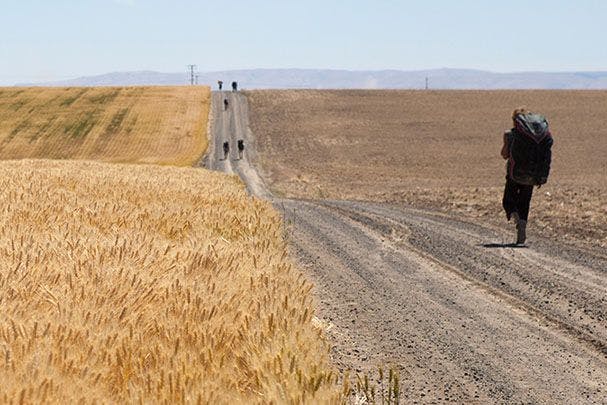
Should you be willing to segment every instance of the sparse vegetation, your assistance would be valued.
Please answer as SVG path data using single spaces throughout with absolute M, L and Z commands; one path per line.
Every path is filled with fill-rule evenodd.
M 88 111 L 80 116 L 74 121 L 66 125 L 65 130 L 65 134 L 69 135 L 73 138 L 85 138 L 92 129 L 93 129 L 97 122 L 98 111 Z
M 20 109 L 25 105 L 25 101 L 19 100 L 8 105 L 8 109 L 12 111 L 12 112 L 16 112 Z
M 89 97 L 89 101 L 94 104 L 109 104 L 120 94 L 121 90 L 120 88 L 110 88 L 105 91 L 93 95 Z
M 251 403 L 323 403 L 340 401 L 342 392 L 328 364 L 328 351 L 317 328 L 312 324 L 313 308 L 308 281 L 288 262 L 279 215 L 269 203 L 249 198 L 238 178 L 199 169 L 83 162 L 23 160 L 0 163 L 0 303 L 0 403 L 146 402 Z
M 49 117 L 47 121 L 42 123 L 41 124 L 38 129 L 35 133 L 31 133 L 30 138 L 30 143 L 36 141 L 37 139 L 48 131 L 54 123 L 57 118 L 56 116 L 54 117 Z M 17 131 L 17 133 L 19 132 L 21 131 Z
M 389 202 L 436 209 L 505 226 L 501 205 L 505 173 L 504 162 L 499 155 L 503 132 L 511 126 L 510 114 L 515 107 L 524 106 L 547 115 L 555 138 L 553 166 L 549 182 L 538 191 L 532 202 L 530 230 L 550 237 L 602 248 L 607 247 L 607 175 L 607 144 L 604 140 L 604 123 L 607 118 L 607 91 L 424 91 L 342 90 L 336 91 L 286 90 L 247 92 L 250 103 L 251 128 L 259 139 L 259 154 L 274 192 L 289 197 L 312 198 L 357 199 Z
M 104 134 L 106 134 L 110 135 L 116 133 L 117 131 L 121 126 L 124 120 L 130 109 L 131 108 L 122 108 L 114 114 L 109 125 L 106 128 Z
M 388 405 L 396 405 L 400 404 L 402 398 L 401 394 L 400 375 L 397 369 L 393 367 L 384 368 L 378 367 L 376 376 L 375 373 L 357 374 L 353 380 L 348 370 L 344 373 L 342 385 L 342 394 L 348 404 L 362 404 L 366 403 Z
M 210 99 L 210 89 L 200 86 L 184 87 L 128 87 L 90 88 L 3 88 L 0 100 L 0 159 L 44 158 L 67 159 L 86 159 L 112 162 L 151 163 L 190 166 L 196 163 L 206 148 L 207 140 L 206 134 Z
M 26 129 L 30 126 L 30 122 L 26 119 L 17 124 L 10 132 L 8 136 L 8 137 L 5 138 L 3 143 L 5 143 L 9 142 L 20 132 Z
M 86 88 L 81 88 L 83 89 L 78 89 L 78 90 L 74 95 L 71 91 L 70 95 L 61 99 L 60 100 L 60 104 L 59 102 L 60 107 L 68 107 L 70 106 L 90 89 Z M 71 89 L 67 88 L 66 91 L 70 91 Z M 95 103 L 95 101 L 93 98 L 92 102 Z

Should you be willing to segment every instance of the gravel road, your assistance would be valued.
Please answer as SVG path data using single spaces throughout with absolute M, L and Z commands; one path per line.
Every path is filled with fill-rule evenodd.
M 447 402 L 548 403 L 607 403 L 607 257 L 603 252 L 579 251 L 553 241 L 538 239 L 528 248 L 515 248 L 505 243 L 513 237 L 498 229 L 431 212 L 384 204 L 348 201 L 296 200 L 273 198 L 256 169 L 259 160 L 255 153 L 255 139 L 248 126 L 246 97 L 239 93 L 213 93 L 210 148 L 203 164 L 209 168 L 240 175 L 253 195 L 270 200 L 284 214 L 294 259 L 315 284 L 321 321 L 332 344 L 332 357 L 338 368 L 362 372 L 374 371 L 380 365 L 392 364 L 400 370 L 404 401 L 427 403 Z M 221 145 L 225 139 L 235 146 L 237 138 L 245 140 L 246 148 L 244 158 L 222 160 Z M 229 110 L 223 111 L 223 98 L 229 98 Z

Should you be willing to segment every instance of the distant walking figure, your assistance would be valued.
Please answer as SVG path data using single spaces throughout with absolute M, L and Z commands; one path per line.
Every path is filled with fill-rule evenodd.
M 218 83 L 218 87 L 219 91 L 221 91 L 223 86 L 223 81 L 220 80 L 216 83 Z
M 227 110 L 229 106 L 229 102 L 228 99 L 224 99 L 224 110 Z
M 551 149 L 553 141 L 547 122 L 544 116 L 527 111 L 523 108 L 518 108 L 512 113 L 513 128 L 504 134 L 501 154 L 503 158 L 507 160 L 507 168 L 506 183 L 503 198 L 503 206 L 508 220 L 514 220 L 517 232 L 517 244 L 523 244 L 526 240 L 526 229 L 530 204 L 534 186 L 540 187 L 547 182 L 550 170 L 551 160 Z
M 232 85 L 232 91 L 234 92 L 238 91 L 237 90 L 238 85 L 236 81 L 233 81 L 231 85 Z
M 224 159 L 222 160 L 227 160 L 229 153 L 229 142 L 227 141 L 226 140 L 223 144 Z
M 237 142 L 238 149 L 239 159 L 242 159 L 243 158 L 244 146 L 244 141 L 241 139 L 240 138 Z

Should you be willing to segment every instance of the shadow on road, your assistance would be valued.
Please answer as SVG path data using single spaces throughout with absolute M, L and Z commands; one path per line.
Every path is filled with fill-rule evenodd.
M 523 244 L 511 243 L 489 243 L 485 244 L 480 245 L 485 248 L 527 248 L 527 246 Z

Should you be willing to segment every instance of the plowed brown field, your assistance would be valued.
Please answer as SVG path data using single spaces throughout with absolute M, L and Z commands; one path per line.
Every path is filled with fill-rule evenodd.
M 397 202 L 420 207 L 431 207 L 502 224 L 501 197 L 504 180 L 504 162 L 499 155 L 503 132 L 511 126 L 510 113 L 515 107 L 524 106 L 547 115 L 555 139 L 552 174 L 547 185 L 536 191 L 532 204 L 530 231 L 586 244 L 607 246 L 607 144 L 604 133 L 607 116 L 607 92 L 599 91 L 290 91 L 254 91 L 248 93 L 251 109 L 251 128 L 258 138 L 258 149 L 266 179 L 274 192 L 291 197 L 315 197 Z
M 324 190 L 304 189 L 302 194 L 317 198 L 306 199 L 281 198 L 266 188 L 267 176 L 259 172 L 258 133 L 265 134 L 264 126 L 250 131 L 248 113 L 251 100 L 237 93 L 213 93 L 212 135 L 205 166 L 241 176 L 251 194 L 270 201 L 283 215 L 287 224 L 289 248 L 299 267 L 313 280 L 319 304 L 319 324 L 330 338 L 332 361 L 343 371 L 370 372 L 387 363 L 401 375 L 399 389 L 391 391 L 405 403 L 603 403 L 607 377 L 606 280 L 607 258 L 604 248 L 582 249 L 564 243 L 558 238 L 545 238 L 533 233 L 528 247 L 507 243 L 514 236 L 511 227 L 502 229 L 474 218 L 380 202 L 331 200 L 321 198 Z M 342 180 L 350 195 L 382 199 L 382 195 L 364 194 L 368 189 L 392 183 L 390 178 L 368 179 L 364 170 L 389 173 L 391 161 L 368 164 L 359 151 L 352 152 L 363 168 L 359 168 L 342 155 L 339 163 L 358 174 L 358 178 L 309 152 L 305 142 L 318 146 L 318 137 L 312 131 L 304 137 L 286 139 L 277 133 L 263 147 L 301 142 L 295 162 L 313 172 L 317 179 Z M 416 174 L 436 187 L 414 197 L 417 205 L 440 194 L 441 179 L 420 165 Z M 220 145 L 242 139 L 248 147 L 242 159 L 233 154 L 224 160 Z M 281 168 L 290 163 L 278 151 L 273 155 L 264 154 L 265 159 L 280 159 Z M 371 402 L 373 394 L 363 387 L 364 396 L 351 402 Z M 304 114 L 289 119 L 301 131 L 301 117 L 315 118 Z M 269 131 L 276 119 L 269 110 L 265 118 Z M 398 154 L 384 147 L 383 153 L 398 163 Z M 366 181 L 366 188 L 353 189 L 357 181 Z M 333 179 L 322 171 L 328 170 L 340 177 Z M 229 109 L 222 108 L 224 98 L 229 98 Z M 327 146 L 333 153 L 340 153 L 340 147 Z M 343 115 L 350 107 L 346 106 L 334 115 Z M 367 142 L 366 149 L 379 148 L 372 142 Z M 293 149 L 286 149 L 287 157 L 293 157 Z M 346 118 L 355 124 L 360 116 Z M 410 153 L 411 160 L 424 158 Z M 360 378 L 356 387 L 367 385 Z M 270 160 L 265 167 L 276 168 Z M 480 190 L 492 190 L 491 184 Z

